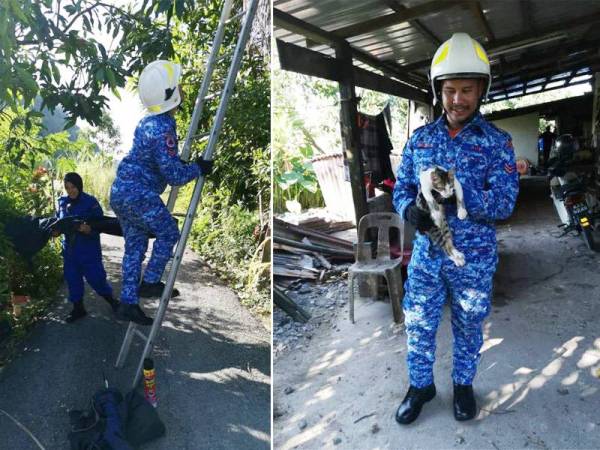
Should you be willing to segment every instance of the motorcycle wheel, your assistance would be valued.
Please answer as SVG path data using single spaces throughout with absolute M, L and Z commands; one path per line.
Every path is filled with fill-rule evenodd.
M 582 229 L 582 236 L 588 248 L 593 251 L 597 251 L 595 243 L 593 230 L 589 227 L 586 227 Z

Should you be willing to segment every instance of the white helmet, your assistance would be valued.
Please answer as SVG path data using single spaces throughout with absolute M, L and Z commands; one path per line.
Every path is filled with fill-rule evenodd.
M 138 90 L 141 101 L 144 106 L 148 111 L 150 115 L 155 115 L 163 113 L 177 107 L 181 102 L 181 98 L 178 87 L 181 71 L 180 65 L 166 60 L 158 60 L 151 63 L 144 68 L 140 76 L 138 86 Z
M 487 82 L 484 98 L 487 99 L 491 84 L 491 77 L 490 64 L 486 52 L 478 42 L 465 33 L 454 33 L 451 38 L 443 43 L 437 50 L 432 60 L 430 72 L 430 77 L 434 98 L 434 103 L 439 100 L 437 96 L 436 82 L 441 80 L 463 78 L 485 78 Z

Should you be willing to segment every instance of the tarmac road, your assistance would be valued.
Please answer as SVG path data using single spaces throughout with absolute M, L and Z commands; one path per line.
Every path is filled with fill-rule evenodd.
M 240 305 L 233 291 L 221 285 L 200 262 L 197 256 L 188 250 L 176 284 L 182 296 L 171 300 L 154 352 L 158 399 L 158 412 L 167 429 L 166 436 L 144 447 L 149 450 L 198 449 L 270 449 L 270 334 L 259 321 Z M 126 393 L 130 388 L 141 353 L 141 340 L 137 339 L 124 368 L 115 370 L 114 364 L 126 330 L 126 324 L 115 322 L 107 305 L 86 286 L 86 300 L 87 317 L 73 324 L 66 324 L 61 319 L 71 310 L 66 301 L 61 301 L 35 328 L 24 344 L 21 354 L 0 371 L 0 407 L 19 421 L 41 442 L 45 449 L 68 449 L 69 409 L 86 409 L 95 391 L 102 386 L 103 371 L 113 386 Z M 0 450 L 40 449 L 28 435 L 0 411 Z M 116 292 L 120 290 L 120 269 L 123 247 L 123 238 L 102 235 L 105 266 Z M 153 300 L 142 304 L 149 313 L 153 313 L 158 302 Z

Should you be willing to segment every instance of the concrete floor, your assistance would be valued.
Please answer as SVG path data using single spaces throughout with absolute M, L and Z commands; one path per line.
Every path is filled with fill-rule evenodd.
M 580 237 L 558 237 L 558 218 L 550 201 L 545 179 L 523 180 L 516 211 L 509 221 L 498 226 L 500 262 L 497 274 L 492 312 L 484 325 L 485 340 L 479 372 L 474 384 L 480 410 L 476 420 L 459 423 L 453 419 L 451 372 L 452 337 L 447 307 L 437 337 L 438 346 L 435 373 L 438 396 L 427 404 L 418 420 L 410 426 L 399 426 L 394 419 L 394 414 L 407 389 L 406 356 L 406 337 L 401 326 L 393 325 L 390 304 L 362 299 L 356 307 L 356 324 L 350 324 L 346 310 L 340 310 L 332 325 L 323 325 L 300 350 L 290 350 L 274 362 L 274 449 L 281 449 L 502 449 L 600 449 L 600 256 L 588 251 Z
M 270 422 L 270 332 L 240 304 L 235 292 L 221 284 L 191 251 L 186 251 L 176 284 L 182 296 L 172 299 L 157 340 L 153 357 L 155 364 L 159 415 L 166 426 L 166 436 L 142 447 L 148 450 L 231 450 L 246 449 L 265 450 L 270 448 L 271 427 Z M 142 349 L 141 340 L 137 338 L 123 369 L 115 369 L 114 364 L 126 330 L 126 324 L 114 320 L 108 306 L 86 288 L 86 307 L 88 316 L 72 324 L 61 321 L 71 308 L 64 302 L 60 302 L 36 326 L 23 344 L 21 354 L 0 371 L 0 408 L 17 419 L 49 450 L 70 448 L 66 437 L 70 429 L 67 410 L 88 408 L 91 396 L 102 386 L 102 374 L 105 373 L 112 387 L 117 387 L 124 393 L 130 389 Z M 0 412 L 0 450 L 27 450 L 40 448 L 14 422 Z M 105 268 L 117 294 L 120 290 L 123 238 L 102 235 Z M 142 301 L 144 309 L 153 315 L 158 300 Z

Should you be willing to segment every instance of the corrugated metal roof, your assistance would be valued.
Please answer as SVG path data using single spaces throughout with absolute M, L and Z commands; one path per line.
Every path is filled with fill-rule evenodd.
M 598 51 L 600 47 L 600 0 L 534 0 L 530 1 L 510 0 L 453 1 L 411 0 L 273 0 L 273 7 L 326 31 L 344 35 L 352 47 L 371 55 L 380 61 L 391 63 L 401 71 L 407 69 L 412 73 L 426 77 L 430 60 L 441 41 L 448 39 L 455 32 L 464 31 L 479 41 L 490 54 L 493 76 L 492 98 L 498 99 L 519 95 L 530 89 L 548 89 L 559 82 L 549 79 L 556 76 L 565 84 L 567 79 L 572 83 L 586 80 L 576 75 L 578 70 L 600 70 Z M 426 13 L 411 20 L 356 32 L 347 28 L 389 15 L 402 10 L 410 12 L 417 8 Z M 274 19 L 274 37 L 329 55 L 335 53 L 329 46 L 308 42 L 304 36 L 281 29 Z M 477 8 L 483 13 L 483 21 L 478 17 Z M 427 84 L 422 80 L 420 87 L 425 89 Z

